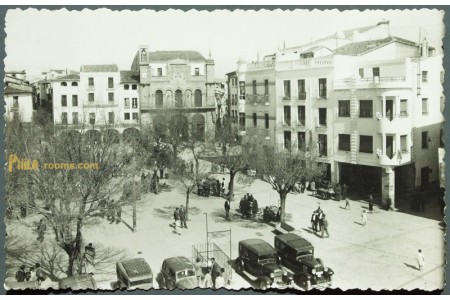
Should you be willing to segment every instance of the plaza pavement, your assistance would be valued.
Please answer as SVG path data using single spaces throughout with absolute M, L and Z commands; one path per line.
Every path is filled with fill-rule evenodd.
M 409 290 L 417 288 L 427 290 L 442 289 L 444 280 L 444 232 L 438 221 L 429 217 L 435 210 L 430 203 L 427 207 L 427 214 L 414 214 L 397 211 L 386 211 L 375 207 L 373 214 L 368 215 L 366 227 L 360 226 L 362 210 L 368 206 L 365 201 L 351 200 L 349 210 L 343 209 L 345 201 L 322 200 L 312 196 L 307 192 L 303 194 L 289 194 L 287 198 L 287 222 L 296 228 L 296 232 L 310 241 L 315 246 L 315 256 L 323 259 L 324 263 L 335 271 L 332 287 L 344 289 L 369 289 L 378 290 L 405 289 Z M 251 238 L 262 238 L 273 245 L 274 234 L 272 227 L 266 224 L 242 219 L 237 211 L 240 199 L 247 191 L 255 196 L 261 208 L 267 205 L 278 205 L 278 194 L 266 183 L 257 180 L 247 187 L 243 187 L 238 184 L 231 210 L 231 223 L 224 220 L 224 198 L 212 197 L 206 198 L 191 193 L 188 229 L 179 229 L 181 235 L 176 234 L 171 226 L 174 207 L 185 204 L 185 191 L 175 187 L 173 182 L 167 181 L 174 188 L 169 192 L 163 192 L 158 195 L 144 194 L 141 201 L 138 205 L 137 232 L 132 232 L 124 223 L 111 225 L 105 221 L 85 231 L 85 241 L 116 247 L 123 248 L 129 257 L 144 257 L 149 263 L 154 273 L 159 273 L 163 259 L 173 256 L 184 256 L 191 258 L 193 245 L 206 243 L 206 234 L 205 213 L 208 214 L 209 231 L 232 229 L 232 259 L 237 258 L 237 245 L 240 240 Z M 319 204 L 328 218 L 330 238 L 322 239 L 311 232 L 310 217 Z M 115 278 L 115 267 L 112 263 L 109 275 L 96 278 L 100 288 L 109 288 L 111 283 Z M 233 272 L 231 288 L 235 289 L 251 287 L 251 284 Z M 425 258 L 425 269 L 421 272 L 416 269 L 416 254 L 419 247 L 423 251 Z M 211 240 L 229 254 L 229 243 L 226 238 Z M 123 220 L 132 225 L 131 210 L 124 207 Z M 218 174 L 217 178 L 225 177 L 227 186 L 229 177 Z M 403 208 L 405 212 L 410 212 L 408 208 Z

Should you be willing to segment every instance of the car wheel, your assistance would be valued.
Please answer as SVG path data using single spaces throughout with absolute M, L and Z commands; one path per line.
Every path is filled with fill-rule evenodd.
M 259 289 L 262 290 L 266 290 L 267 288 L 266 282 L 263 280 L 261 280 L 259 284 Z

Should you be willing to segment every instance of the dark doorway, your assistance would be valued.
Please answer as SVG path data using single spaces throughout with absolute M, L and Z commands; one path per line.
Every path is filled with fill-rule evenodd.
M 429 186 L 429 174 L 430 170 L 429 167 L 425 167 L 421 168 L 421 187 L 426 188 Z
M 394 154 L 393 143 L 393 136 L 386 136 L 386 155 L 391 159 L 392 159 Z
M 349 187 L 348 193 L 353 196 L 362 195 L 367 196 L 369 192 L 373 189 L 376 194 L 381 193 L 381 176 L 382 168 L 369 166 L 348 164 L 349 163 L 339 163 L 340 181 L 341 184 L 345 183 Z
M 386 109 L 385 114 L 387 119 L 392 120 L 393 118 L 394 108 L 394 104 L 393 100 L 386 100 Z

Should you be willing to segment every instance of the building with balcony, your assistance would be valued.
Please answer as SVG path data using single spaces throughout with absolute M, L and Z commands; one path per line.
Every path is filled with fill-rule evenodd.
M 216 85 L 214 74 L 214 62 L 211 58 L 207 59 L 198 52 L 194 51 L 160 51 L 150 52 L 147 46 L 140 46 L 132 64 L 131 70 L 139 72 L 140 82 L 140 110 L 142 125 L 153 126 L 159 122 L 161 111 L 169 111 L 180 112 L 179 122 L 186 125 L 185 127 L 197 136 L 203 139 L 207 130 L 214 133 L 214 125 L 217 121 L 216 109 L 217 105 L 215 93 Z

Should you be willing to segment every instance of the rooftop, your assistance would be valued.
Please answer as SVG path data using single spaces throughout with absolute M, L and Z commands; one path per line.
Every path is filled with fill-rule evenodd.
M 175 270 L 176 271 L 188 269 L 192 269 L 193 268 L 193 264 L 185 257 L 180 256 L 176 257 L 173 257 L 165 259 L 164 262 L 165 263 Z
M 311 243 L 305 239 L 295 234 L 291 233 L 286 234 L 277 235 L 275 238 L 280 240 L 296 250 L 298 250 L 306 248 L 311 248 L 313 247 Z
M 124 71 L 120 71 L 120 75 L 121 77 L 120 81 L 123 83 L 139 83 L 139 71 L 136 71 L 126 70 Z
M 161 51 L 149 52 L 149 60 L 152 61 L 161 61 L 178 59 L 182 59 L 196 61 L 205 61 L 206 59 L 198 51 L 184 50 L 177 50 L 175 51 Z
M 240 244 L 242 244 L 252 251 L 259 255 L 271 255 L 276 254 L 276 251 L 270 244 L 265 241 L 261 239 L 249 239 L 241 241 L 240 240 Z
M 396 42 L 413 47 L 419 47 L 416 43 L 405 39 L 393 36 L 386 37 L 388 38 L 377 40 L 367 41 L 352 43 L 343 46 L 334 50 L 334 54 L 349 55 L 355 55 L 353 56 L 364 54 L 387 45 L 388 44 Z
M 143 275 L 151 275 L 152 271 L 148 264 L 145 260 L 144 258 L 134 258 L 136 259 L 132 259 L 119 262 L 123 267 L 129 278 L 138 277 L 142 276 Z
M 79 72 L 86 72 L 90 73 L 99 72 L 118 72 L 119 70 L 118 66 L 115 64 L 110 64 L 106 65 L 85 65 L 81 66 L 81 71 Z
M 68 74 L 70 75 L 66 75 L 58 77 L 51 79 L 51 81 L 78 81 L 80 78 L 79 74 Z
M 30 94 L 33 92 L 29 91 L 20 89 L 8 86 L 6 86 L 4 90 L 4 94 Z

